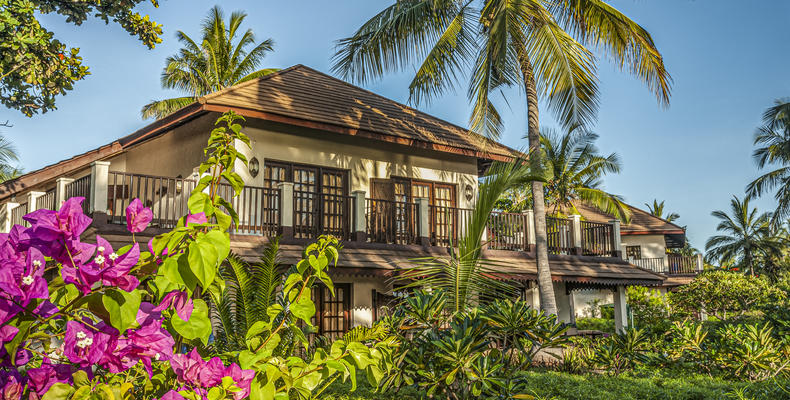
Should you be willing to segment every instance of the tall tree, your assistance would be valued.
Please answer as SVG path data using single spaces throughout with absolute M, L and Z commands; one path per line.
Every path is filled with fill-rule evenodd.
M 13 179 L 19 176 L 22 171 L 17 165 L 19 159 L 17 151 L 14 145 L 6 138 L 2 135 L 0 135 L 0 183 Z
M 200 41 L 196 41 L 182 31 L 177 32 L 177 38 L 183 45 L 178 54 L 168 57 L 161 78 L 162 87 L 168 89 L 176 89 L 186 93 L 186 96 L 150 102 L 141 109 L 143 118 L 161 118 L 195 101 L 199 97 L 276 71 L 276 69 L 258 69 L 266 54 L 273 50 L 274 41 L 270 38 L 258 43 L 251 28 L 241 32 L 241 25 L 248 14 L 238 11 L 232 13 L 227 23 L 219 6 L 215 6 L 209 13 L 202 26 L 201 33 L 202 37 Z
M 0 101 L 6 108 L 18 110 L 28 117 L 54 109 L 56 97 L 73 89 L 74 84 L 89 74 L 88 67 L 83 65 L 78 48 L 70 48 L 55 38 L 54 33 L 41 26 L 39 19 L 42 15 L 55 13 L 66 17 L 66 22 L 81 26 L 91 15 L 107 23 L 112 20 L 151 49 L 161 41 L 162 26 L 133 10 L 147 0 L 0 0 L 0 86 Z M 157 0 L 149 0 L 152 5 L 157 6 Z
M 669 222 L 672 222 L 680 218 L 680 214 L 673 212 L 667 212 L 665 216 L 664 211 L 665 203 L 663 200 L 659 203 L 657 199 L 654 199 L 652 205 L 646 202 L 645 205 L 648 209 L 651 215 L 661 218 Z
M 790 215 L 790 99 L 776 100 L 774 106 L 767 109 L 763 115 L 763 125 L 756 130 L 754 137 L 754 145 L 758 147 L 753 151 L 753 158 L 760 169 L 772 167 L 777 167 L 759 177 L 748 185 L 746 191 L 749 196 L 760 196 L 771 191 L 775 190 L 774 196 L 777 202 L 777 207 L 772 216 L 772 223 L 777 224 L 787 220 Z
M 730 207 L 730 214 L 720 210 L 713 211 L 711 215 L 720 220 L 716 229 L 721 234 L 713 236 L 706 241 L 707 258 L 723 261 L 733 260 L 738 263 L 744 272 L 755 273 L 755 259 L 760 256 L 765 256 L 775 253 L 782 244 L 773 237 L 770 222 L 770 213 L 758 213 L 757 208 L 750 208 L 750 201 L 748 196 L 742 200 L 734 195 Z
M 397 0 L 365 23 L 350 37 L 339 40 L 333 69 L 346 78 L 361 82 L 382 77 L 386 73 L 409 69 L 416 61 L 419 65 L 410 85 L 410 100 L 417 103 L 435 98 L 454 88 L 467 75 L 469 79 L 467 94 L 474 106 L 470 120 L 472 128 L 496 139 L 501 127 L 501 117 L 491 99 L 495 93 L 508 86 L 520 86 L 526 93 L 529 149 L 531 159 L 540 161 L 538 97 L 542 97 L 565 127 L 589 123 L 594 119 L 599 104 L 595 57 L 585 46 L 601 51 L 617 65 L 635 75 L 654 91 L 661 103 L 669 103 L 670 79 L 661 56 L 648 32 L 626 16 L 602 0 Z M 534 199 L 538 274 L 542 308 L 551 314 L 557 312 L 548 260 L 545 207 L 542 181 L 531 184 Z

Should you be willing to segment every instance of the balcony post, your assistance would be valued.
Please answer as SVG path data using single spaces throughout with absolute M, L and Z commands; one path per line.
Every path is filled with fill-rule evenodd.
M 627 309 L 626 287 L 622 285 L 618 285 L 614 292 L 614 309 L 615 329 L 617 333 L 623 333 L 628 326 Z
M 573 250 L 573 254 L 578 255 L 582 255 L 583 253 L 582 233 L 581 228 L 581 217 L 578 213 L 570 216 L 570 218 L 572 225 L 572 233 L 571 231 Z
M 107 209 L 109 173 L 110 162 L 106 161 L 94 161 L 91 165 L 91 179 L 89 209 L 92 215 L 94 222 L 107 222 Z
M 367 241 L 367 226 L 366 203 L 366 192 L 363 190 L 356 190 L 352 192 L 353 199 L 352 206 L 352 240 L 363 242 Z
M 281 182 L 277 184 L 280 191 L 281 200 L 280 207 L 280 237 L 287 239 L 292 239 L 294 236 L 293 222 L 294 222 L 293 206 L 294 202 L 294 195 L 293 191 L 294 185 L 292 182 Z
M 696 268 L 697 266 L 695 273 L 699 273 L 703 271 L 704 267 L 704 262 L 703 257 L 701 253 L 697 253 L 699 254 L 696 254 Z
M 38 210 L 39 208 L 37 201 L 41 196 L 45 195 L 45 192 L 33 191 L 32 191 L 28 193 L 27 205 L 28 203 L 28 213 Z
M 622 250 L 621 235 L 620 227 L 621 223 L 619 219 L 614 219 L 609 221 L 610 224 L 612 224 L 613 246 L 613 256 L 621 259 L 623 254 Z
M 426 198 L 417 198 L 416 201 L 417 207 L 418 227 L 417 232 L 418 240 L 418 244 L 425 246 L 430 246 L 430 215 L 429 200 Z
M 2 233 L 9 233 L 13 225 L 12 220 L 12 210 L 18 206 L 19 206 L 19 203 L 10 201 L 4 204 L 3 208 L 4 216 L 2 226 Z
M 522 212 L 525 221 L 524 222 L 526 239 L 525 242 L 526 246 L 525 251 L 529 252 L 535 249 L 536 243 L 536 239 L 534 217 L 534 211 L 530 209 Z
M 54 207 L 56 210 L 59 209 L 66 200 L 66 186 L 75 180 L 72 178 L 61 177 L 56 179 L 55 199 L 55 203 Z

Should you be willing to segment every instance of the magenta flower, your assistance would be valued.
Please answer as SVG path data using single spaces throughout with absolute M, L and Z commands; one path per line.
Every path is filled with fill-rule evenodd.
M 204 212 L 198 212 L 200 213 L 193 214 L 189 214 L 186 216 L 186 220 L 185 222 L 187 227 L 191 224 L 206 224 L 208 221 L 206 216 Z
M 75 321 L 68 321 L 64 341 L 64 353 L 70 362 L 85 366 L 89 366 L 97 363 L 101 360 L 113 337 L 109 334 L 103 331 L 99 327 L 91 326 Z
M 249 396 L 250 390 L 250 386 L 255 374 L 254 370 L 243 370 L 236 364 L 231 364 L 229 367 L 225 368 L 220 358 L 215 357 L 206 362 L 198 353 L 195 348 L 188 354 L 177 354 L 172 357 L 170 363 L 180 382 L 193 389 L 207 389 L 221 384 L 223 377 L 228 376 L 232 378 L 236 384 L 241 390 L 233 394 L 234 400 L 240 400 Z
M 170 360 L 171 367 L 176 374 L 180 382 L 195 387 L 201 387 L 200 376 L 200 372 L 206 364 L 202 357 L 198 353 L 194 347 L 189 354 L 175 354 Z
M 171 390 L 162 396 L 159 400 L 187 400 L 177 392 L 173 390 Z
M 91 262 L 84 265 L 77 271 L 79 276 L 79 283 L 76 284 L 85 294 L 89 293 L 96 283 L 106 286 L 116 286 L 123 290 L 130 292 L 139 286 L 139 281 L 136 277 L 129 275 L 130 269 L 137 264 L 140 255 L 139 246 L 136 242 L 130 250 L 122 255 L 115 253 L 110 243 L 106 240 L 97 235 L 97 243 L 95 256 Z
M 11 341 L 15 337 L 19 330 L 15 326 L 6 325 L 1 327 L 0 328 L 0 346 Z
M 79 197 L 72 197 L 65 202 L 59 211 L 55 211 L 40 209 L 26 215 L 22 218 L 30 223 L 31 227 L 25 231 L 19 239 L 27 246 L 37 247 L 45 256 L 54 258 L 58 262 L 66 264 L 80 263 L 90 258 L 93 246 L 80 243 L 80 236 L 91 223 L 92 219 L 83 214 L 81 204 L 85 198 Z
M 36 392 L 40 396 L 47 392 L 50 387 L 56 383 L 65 383 L 70 384 L 72 379 L 72 369 L 69 365 L 61 364 L 52 364 L 48 358 L 45 358 L 41 367 L 28 370 L 27 373 L 29 380 L 28 384 L 31 390 Z
M 255 371 L 251 370 L 242 370 L 239 365 L 234 363 L 227 367 L 224 373 L 224 376 L 228 376 L 232 378 L 236 385 L 242 390 L 233 393 L 234 400 L 241 400 L 246 398 L 249 396 L 251 383 L 255 375 Z
M 8 372 L 0 371 L 0 399 L 5 400 L 17 400 L 21 399 L 25 388 L 25 386 L 22 379 L 16 371 Z
M 18 313 L 34 299 L 45 299 L 49 297 L 48 286 L 46 281 L 43 277 L 45 266 L 45 260 L 42 254 L 38 250 L 31 248 L 26 253 L 20 253 L 23 258 L 14 258 L 10 260 L 0 260 L 0 323 L 4 323 Z
M 171 307 L 171 306 L 175 309 L 176 313 L 182 320 L 187 321 L 190 319 L 194 307 L 193 302 L 186 292 L 182 291 L 171 291 L 165 295 L 159 305 L 152 311 L 160 312 Z
M 152 210 L 150 208 L 144 207 L 141 201 L 137 198 L 135 198 L 126 209 L 127 230 L 132 233 L 138 233 L 142 232 L 146 229 L 153 218 Z

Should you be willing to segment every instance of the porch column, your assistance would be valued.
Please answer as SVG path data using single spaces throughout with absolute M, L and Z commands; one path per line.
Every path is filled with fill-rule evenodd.
M 353 240 L 363 242 L 367 240 L 367 226 L 366 203 L 366 192 L 363 190 L 357 190 L 352 192 L 353 199 L 352 210 L 352 236 Z
M 72 178 L 61 177 L 56 179 L 55 198 L 55 203 L 54 207 L 57 211 L 66 200 L 66 186 L 75 180 Z
M 39 198 L 45 194 L 45 192 L 33 191 L 32 191 L 27 194 L 28 213 L 35 211 L 39 209 L 39 206 L 37 202 L 38 198 Z
M 294 184 L 291 182 L 281 182 L 277 184 L 280 191 L 280 236 L 283 238 L 290 239 L 294 237 L 293 220 L 294 220 L 293 207 L 294 200 L 293 190 Z
M 613 247 L 614 257 L 622 258 L 623 254 L 622 248 L 621 235 L 620 227 L 621 223 L 619 219 L 613 219 L 608 222 L 613 226 L 612 232 L 613 230 Z
M 525 290 L 525 301 L 529 302 L 531 308 L 538 310 L 540 309 L 540 299 L 538 287 L 536 281 L 529 281 L 528 286 Z
M 524 221 L 526 240 L 526 246 L 525 251 L 530 251 L 535 249 L 536 243 L 536 236 L 534 220 L 534 211 L 530 209 L 522 212 L 525 221 Z
M 576 255 L 583 255 L 582 246 L 581 217 L 579 214 L 570 215 L 570 219 L 572 224 L 572 237 L 573 253 Z
M 109 168 L 111 162 L 105 161 L 94 161 L 91 166 L 90 206 L 90 212 L 93 216 L 95 222 L 99 219 L 106 224 L 108 206 L 107 202 L 108 196 Z
M 576 322 L 575 307 L 575 301 L 574 294 L 572 290 L 566 290 L 568 294 L 569 300 L 569 306 L 570 312 L 569 310 L 570 324 L 571 324 L 575 326 Z
M 12 210 L 18 206 L 19 206 L 19 203 L 10 201 L 5 203 L 3 207 L 4 215 L 2 226 L 2 233 L 9 233 L 13 225 L 12 220 Z
M 628 326 L 627 311 L 627 306 L 626 287 L 622 285 L 618 285 L 614 292 L 614 308 L 615 330 L 619 333 L 624 332 Z
M 426 198 L 417 198 L 416 201 L 417 208 L 418 228 L 417 227 L 418 244 L 425 246 L 430 246 L 430 217 L 429 200 Z
M 696 255 L 696 268 L 697 266 L 696 272 L 698 273 L 703 271 L 704 267 L 704 262 L 703 257 L 701 253 L 700 253 Z

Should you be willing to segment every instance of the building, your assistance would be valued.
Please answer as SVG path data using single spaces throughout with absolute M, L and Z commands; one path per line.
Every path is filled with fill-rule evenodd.
M 254 261 L 272 236 L 280 235 L 283 264 L 291 264 L 300 258 L 304 245 L 320 234 L 332 234 L 344 240 L 340 263 L 331 271 L 338 290 L 335 298 L 316 288 L 320 332 L 333 335 L 354 325 L 372 323 L 382 300 L 393 293 L 392 281 L 401 266 L 418 257 L 447 256 L 449 245 L 464 231 L 463 222 L 476 198 L 478 178 L 493 161 L 510 161 L 516 152 L 461 128 L 309 68 L 300 65 L 202 97 L 198 101 L 131 134 L 96 149 L 27 174 L 0 186 L 0 226 L 7 230 L 33 209 L 56 208 L 66 197 L 85 196 L 84 210 L 95 218 L 87 237 L 99 234 L 113 242 L 127 242 L 131 239 L 125 232 L 125 208 L 133 198 L 140 198 L 154 213 L 153 225 L 136 239 L 143 241 L 172 227 L 187 211 L 186 200 L 197 177 L 196 167 L 202 160 L 204 147 L 217 116 L 230 109 L 245 117 L 244 131 L 251 139 L 251 149 L 244 149 L 250 168 L 236 168 L 247 186 L 233 202 L 241 221 L 231 229 L 232 251 Z M 589 221 L 576 216 L 568 219 L 548 219 L 550 259 L 561 319 L 570 322 L 575 314 L 572 292 L 590 289 L 613 292 L 618 326 L 625 324 L 625 287 L 632 285 L 662 286 L 666 276 L 631 265 L 622 258 L 620 222 L 611 220 Z M 503 262 L 501 274 L 523 283 L 524 295 L 537 304 L 534 228 L 531 212 L 520 214 L 495 213 L 489 222 L 484 257 Z

